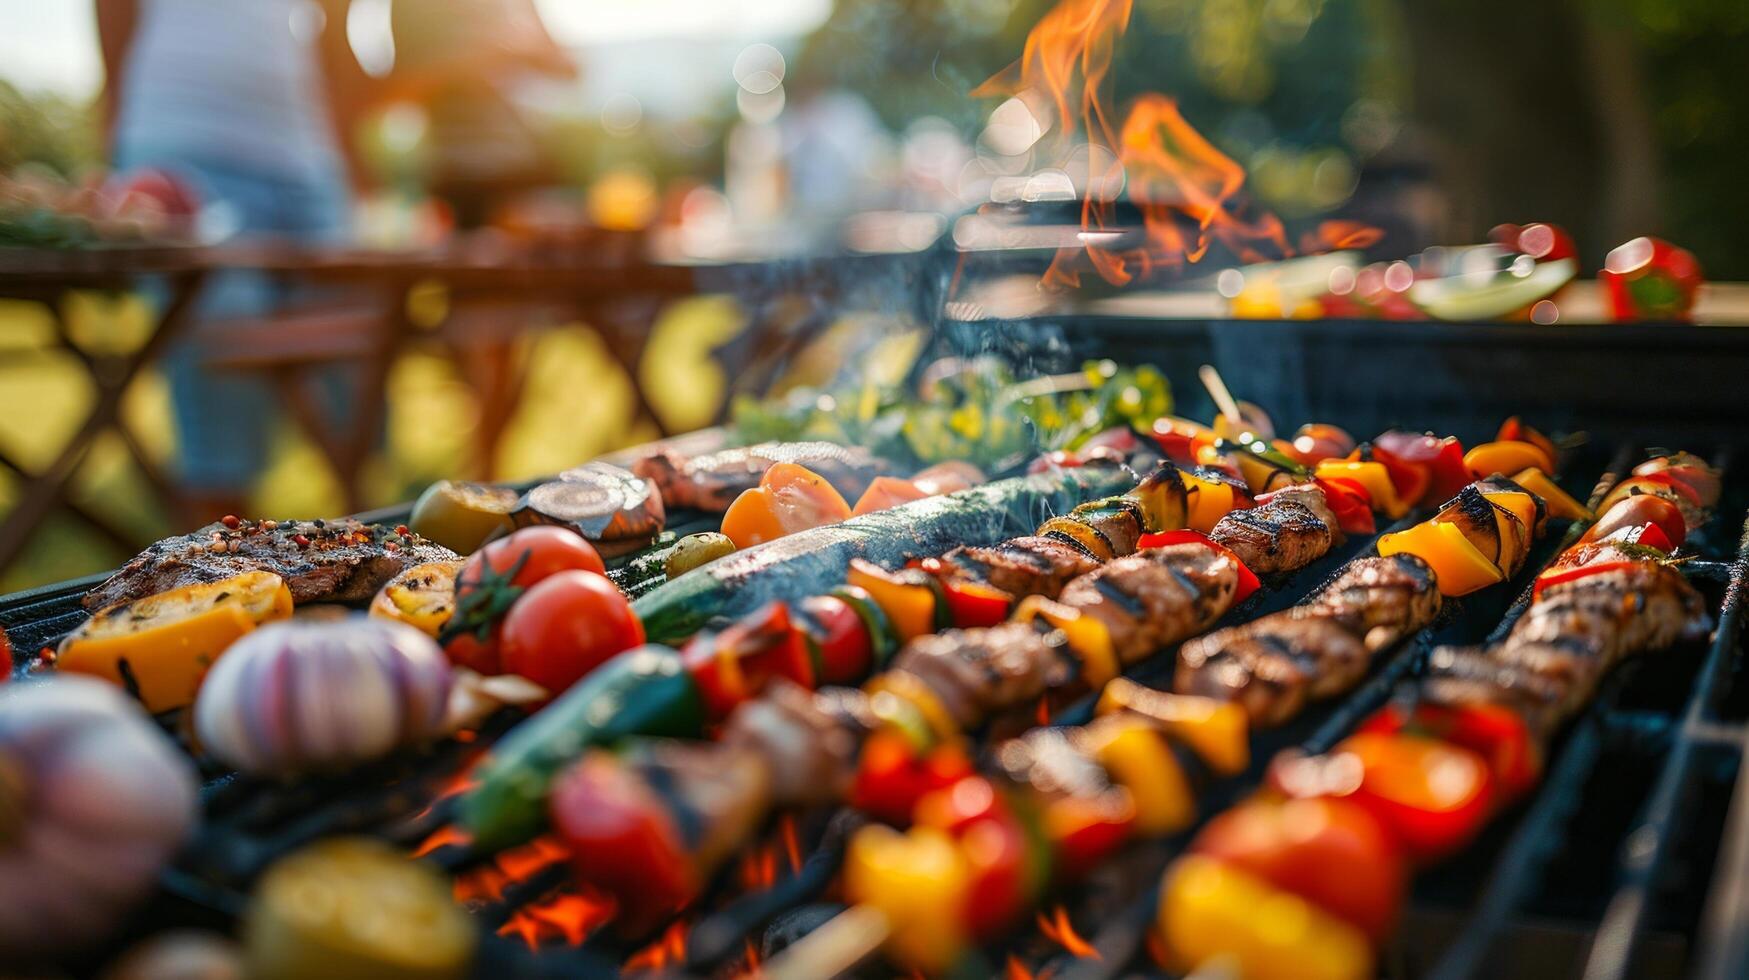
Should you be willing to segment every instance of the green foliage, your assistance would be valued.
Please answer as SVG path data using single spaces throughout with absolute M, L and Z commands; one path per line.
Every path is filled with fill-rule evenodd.
M 90 106 L 72 102 L 59 96 L 25 93 L 0 78 L 0 175 L 26 163 L 33 163 L 69 177 L 101 162 L 95 115 Z
M 1088 362 L 1079 374 L 1017 382 L 1006 367 L 988 360 L 928 386 L 923 395 L 911 396 L 898 387 L 851 385 L 832 390 L 798 389 L 781 399 L 766 401 L 743 397 L 733 407 L 734 433 L 743 441 L 814 439 L 865 445 L 888 458 L 918 466 L 958 458 L 994 470 L 1013 465 L 1040 451 L 1073 450 L 1099 431 L 1118 426 L 1146 424 L 1170 412 L 1172 401 L 1166 377 L 1150 365 L 1124 369 L 1109 361 Z

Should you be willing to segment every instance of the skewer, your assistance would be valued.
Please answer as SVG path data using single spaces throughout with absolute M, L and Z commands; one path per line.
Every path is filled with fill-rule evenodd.
M 769 980 L 807 980 L 844 974 L 875 953 L 891 934 L 888 918 L 878 909 L 865 905 L 856 905 L 848 908 L 772 958 L 762 968 L 761 973 Z
M 1198 370 L 1199 377 L 1216 404 L 1222 416 L 1235 425 L 1242 425 L 1243 419 L 1239 406 L 1216 368 L 1209 364 L 1204 364 Z

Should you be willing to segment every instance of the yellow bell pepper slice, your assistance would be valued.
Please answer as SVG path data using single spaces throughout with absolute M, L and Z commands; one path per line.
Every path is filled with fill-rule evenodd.
M 926 683 L 914 675 L 902 670 L 890 670 L 883 673 L 866 684 L 863 690 L 871 696 L 871 712 L 885 722 L 909 733 L 910 726 L 900 718 L 900 712 L 880 703 L 882 697 L 892 697 L 915 711 L 928 727 L 936 744 L 952 739 L 959 733 L 959 726 L 952 714 Z
M 877 566 L 860 559 L 853 559 L 848 576 L 849 584 L 864 589 L 886 615 L 902 644 L 914 638 L 934 631 L 936 619 L 936 597 L 933 589 L 926 584 L 901 581 Z
M 1464 456 L 1465 465 L 1475 477 L 1482 478 L 1496 474 L 1504 475 L 1533 467 L 1550 473 L 1554 468 L 1553 460 L 1539 447 L 1531 443 L 1511 440 L 1482 443 L 1472 448 Z
M 1189 507 L 1186 527 L 1205 533 L 1210 532 L 1219 520 L 1235 508 L 1235 495 L 1232 487 L 1220 481 L 1204 479 L 1191 473 L 1183 473 L 1183 483 L 1189 494 L 1188 501 Z
M 849 902 L 878 909 L 888 921 L 888 948 L 904 963 L 935 974 L 948 968 L 967 944 L 963 910 L 970 879 L 966 859 L 950 836 L 938 827 L 918 826 L 905 833 L 877 824 L 859 829 L 849 843 L 844 862 L 844 889 Z
M 1383 556 L 1401 553 L 1414 554 L 1428 563 L 1435 572 L 1438 586 L 1444 596 L 1459 596 L 1467 594 L 1504 580 L 1504 574 L 1467 539 L 1460 528 L 1448 522 L 1429 520 L 1403 531 L 1382 535 L 1378 541 L 1378 552 Z
M 1533 536 L 1542 530 L 1538 522 L 1538 499 L 1529 492 L 1483 490 L 1484 498 L 1515 515 L 1529 534 Z M 1546 507 L 1542 509 L 1546 516 Z
M 1549 516 L 1584 521 L 1595 520 L 1595 514 L 1583 504 L 1562 490 L 1547 473 L 1537 467 L 1529 467 L 1518 472 L 1513 478 L 1515 482 L 1544 501 Z
M 369 608 L 370 615 L 406 623 L 435 638 L 453 616 L 455 605 L 455 580 L 464 562 L 458 561 L 424 562 L 405 569 L 386 584 L 373 599 Z
M 1041 536 L 1061 535 L 1073 541 L 1099 561 L 1108 562 L 1117 557 L 1111 541 L 1097 529 L 1073 517 L 1052 517 L 1038 528 L 1037 534 Z
M 1063 604 L 1035 595 L 1023 600 L 1012 618 L 1018 622 L 1029 623 L 1041 619 L 1064 632 L 1070 650 L 1075 653 L 1081 664 L 1083 678 L 1091 690 L 1098 691 L 1120 674 L 1120 665 L 1108 630 L 1102 621 Z
M 1373 461 L 1329 459 L 1319 462 L 1315 469 L 1315 475 L 1322 479 L 1339 478 L 1354 480 L 1366 489 L 1371 497 L 1373 509 L 1394 520 L 1405 516 L 1411 507 L 1399 498 L 1384 464 Z
M 1118 678 L 1107 685 L 1098 703 L 1097 712 L 1102 715 L 1124 712 L 1138 715 L 1159 726 L 1171 736 L 1189 747 L 1219 776 L 1233 776 L 1245 771 L 1250 763 L 1248 735 L 1249 717 L 1245 708 L 1235 702 L 1156 690 L 1125 678 Z
M 1135 825 L 1139 833 L 1152 836 L 1165 836 L 1187 828 L 1195 822 L 1197 814 L 1195 793 L 1177 758 L 1172 754 L 1160 730 L 1139 716 L 1120 714 L 1103 717 L 1085 730 L 1083 746 L 1117 783 L 1129 791 L 1135 810 Z
M 231 644 L 263 622 L 290 617 L 293 605 L 290 591 L 278 574 L 256 571 L 210 583 L 186 586 L 101 609 L 62 642 L 57 657 L 58 669 L 100 677 L 130 690 L 153 713 L 190 705 L 206 671 Z
M 1190 504 L 1189 483 L 1175 466 L 1162 466 L 1145 478 L 1126 495 L 1141 505 L 1145 533 L 1151 533 L 1181 529 L 1188 525 Z
M 1157 924 L 1174 972 L 1188 973 L 1218 957 L 1230 958 L 1233 969 L 1226 971 L 1249 980 L 1361 980 L 1375 976 L 1372 949 L 1361 930 L 1299 896 L 1276 888 L 1259 878 L 1206 856 L 1190 855 L 1176 861 L 1163 881 Z

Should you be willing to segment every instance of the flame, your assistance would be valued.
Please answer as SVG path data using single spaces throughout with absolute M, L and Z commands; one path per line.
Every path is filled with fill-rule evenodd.
M 429 804 L 414 816 L 415 821 L 424 819 L 442 802 L 460 795 L 478 786 L 479 782 L 473 772 L 473 763 L 477 757 L 477 753 L 454 774 L 441 785 Z
M 1220 151 L 1182 117 L 1175 100 L 1154 92 L 1140 96 L 1117 127 L 1105 90 L 1117 44 L 1128 27 L 1134 0 L 1063 0 L 1030 31 L 1020 60 L 973 90 L 974 97 L 1004 95 L 1051 104 L 1059 149 L 1069 149 L 1079 132 L 1114 156 L 1103 178 L 1088 181 L 1081 208 L 1082 244 L 1058 250 L 1042 282 L 1047 288 L 1079 287 L 1082 268 L 1089 264 L 1106 282 L 1121 286 L 1159 270 L 1197 263 L 1218 242 L 1243 263 L 1266 261 L 1295 255 L 1279 219 L 1266 211 L 1253 212 L 1240 196 L 1246 177 L 1243 167 Z M 1307 252 L 1369 244 L 1379 238 L 1376 230 L 1351 222 L 1327 222 L 1305 243 Z M 1123 232 L 1117 213 L 1118 194 L 1125 188 L 1143 218 L 1142 242 L 1118 248 L 1106 243 Z
M 1005 971 L 1005 980 L 1037 980 L 1035 974 L 1014 954 L 1010 953 L 1007 957 Z
M 498 854 L 492 862 L 457 876 L 454 885 L 454 896 L 457 903 L 502 901 L 507 886 L 524 880 L 569 857 L 569 850 L 554 837 L 544 836 Z
M 1099 951 L 1073 928 L 1067 908 L 1059 902 L 1049 916 L 1042 912 L 1037 915 L 1037 926 L 1045 936 L 1062 946 L 1066 951 L 1079 958 L 1101 959 Z
M 445 846 L 466 846 L 471 843 L 471 835 L 452 824 L 447 824 L 439 828 L 418 845 L 412 853 L 413 858 L 423 857 Z
M 497 931 L 498 936 L 521 938 L 533 951 L 556 939 L 570 946 L 580 946 L 595 929 L 613 916 L 616 907 L 611 897 L 585 892 L 564 890 L 539 901 L 528 904 L 517 910 Z
M 1050 726 L 1051 716 L 1049 697 L 1041 697 L 1038 702 L 1036 707 L 1035 716 L 1036 724 L 1041 727 Z
M 739 871 L 739 877 L 742 889 L 746 891 L 756 891 L 770 888 L 776 880 L 776 848 L 768 844 L 754 848 L 743 855 Z
M 686 953 L 686 938 L 691 924 L 683 919 L 672 922 L 660 938 L 627 959 L 623 966 L 623 973 L 647 970 L 658 970 L 670 964 L 682 961 Z
M 745 951 L 743 964 L 738 972 L 739 975 L 751 975 L 758 974 L 763 960 L 758 947 L 750 937 L 744 940 Z
M 796 822 L 793 814 L 786 813 L 779 820 L 779 833 L 791 874 L 799 872 L 802 866 L 803 861 Z

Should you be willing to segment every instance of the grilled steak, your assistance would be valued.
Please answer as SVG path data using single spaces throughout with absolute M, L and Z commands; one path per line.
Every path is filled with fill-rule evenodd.
M 856 758 L 865 730 L 854 712 L 844 710 L 838 699 L 863 699 L 861 691 L 852 688 L 815 693 L 787 681 L 778 681 L 761 697 L 746 702 L 729 717 L 721 739 L 724 745 L 748 748 L 770 764 L 774 799 L 784 806 L 821 805 L 847 798 L 856 769 Z
M 1267 503 L 1254 508 L 1230 511 L 1217 522 L 1209 536 L 1230 549 L 1255 573 L 1260 575 L 1301 568 L 1328 552 L 1337 539 L 1336 523 L 1324 502 L 1321 490 L 1290 488 L 1280 491 Z
M 780 461 L 801 465 L 823 477 L 850 501 L 856 501 L 876 476 L 893 473 L 894 466 L 865 449 L 822 442 L 770 442 L 690 457 L 665 448 L 633 463 L 630 470 L 637 475 L 654 481 L 665 504 L 670 508 L 690 508 L 711 512 L 723 512 L 741 492 L 758 485 L 766 470 Z
M 1237 585 L 1237 569 L 1228 558 L 1200 545 L 1187 544 L 1147 550 L 1112 562 L 1070 582 L 1058 597 L 1063 603 L 1100 620 L 1105 625 L 1121 664 L 1130 665 L 1210 626 L 1228 607 Z
M 395 529 L 346 519 L 331 521 L 243 521 L 234 529 L 217 522 L 195 532 L 155 542 L 86 596 L 82 605 L 93 610 L 191 584 L 215 581 L 250 571 L 269 571 L 283 577 L 297 605 L 316 602 L 359 603 L 368 601 L 382 585 L 406 568 L 426 562 L 456 560 L 457 554 L 415 534 L 398 534 Z
M 1068 582 L 1099 567 L 1099 562 L 1082 548 L 1070 542 L 1050 537 L 1026 536 L 988 547 L 956 547 L 941 559 L 942 564 L 956 573 L 985 583 L 1007 592 L 1017 600 L 1030 595 L 1057 596 Z

